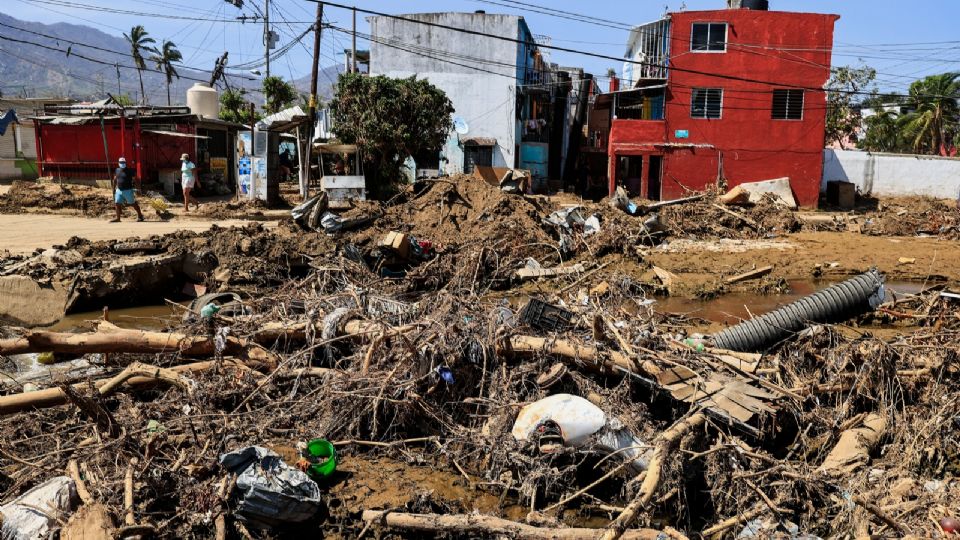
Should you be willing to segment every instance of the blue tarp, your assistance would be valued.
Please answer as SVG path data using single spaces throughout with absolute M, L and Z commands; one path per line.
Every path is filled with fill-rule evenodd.
M 0 136 L 4 135 L 9 124 L 14 122 L 19 123 L 19 120 L 16 114 L 16 110 L 10 109 L 0 117 Z

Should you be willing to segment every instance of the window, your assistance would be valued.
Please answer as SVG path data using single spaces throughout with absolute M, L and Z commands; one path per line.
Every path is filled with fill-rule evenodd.
M 801 120 L 803 115 L 804 90 L 799 89 L 773 89 L 772 116 L 773 119 L 782 120 Z
M 726 52 L 727 23 L 695 23 L 692 25 L 691 40 L 691 51 L 696 52 Z
M 482 166 L 488 167 L 492 166 L 492 160 L 493 146 L 464 145 L 464 165 L 463 170 L 464 174 L 469 174 L 473 172 L 475 167 Z
M 696 88 L 692 90 L 691 109 L 691 118 L 710 119 L 717 119 L 721 118 L 723 90 L 716 88 Z

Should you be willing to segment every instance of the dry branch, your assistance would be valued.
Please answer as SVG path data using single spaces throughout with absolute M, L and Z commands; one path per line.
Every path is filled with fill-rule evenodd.
M 601 531 L 596 529 L 577 528 L 555 529 L 541 528 L 491 516 L 475 514 L 455 515 L 421 514 L 397 513 L 375 510 L 365 510 L 362 515 L 363 521 L 397 529 L 486 536 L 503 535 L 511 538 L 533 540 L 593 540 L 598 538 Z M 625 532 L 623 538 L 642 540 L 663 538 L 666 533 L 668 537 L 683 538 L 675 530 L 668 533 L 650 529 L 638 529 Z

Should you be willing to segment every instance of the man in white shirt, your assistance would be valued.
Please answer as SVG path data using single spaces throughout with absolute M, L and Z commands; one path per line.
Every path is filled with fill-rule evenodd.
M 188 154 L 184 153 L 181 157 L 181 184 L 183 193 L 185 212 L 189 213 L 189 205 L 192 197 L 196 209 L 200 204 L 190 195 L 197 183 L 197 179 L 195 170 L 195 166 L 190 160 Z

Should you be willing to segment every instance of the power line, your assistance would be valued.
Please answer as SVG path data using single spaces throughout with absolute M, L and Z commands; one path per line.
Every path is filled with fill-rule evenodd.
M 450 30 L 471 35 L 476 35 L 529 46 L 530 42 L 511 37 L 492 34 L 470 29 L 455 27 L 430 21 L 424 21 L 362 8 L 323 0 L 326 5 L 346 9 L 355 9 L 356 11 L 421 25 Z M 706 76 L 720 79 L 813 91 L 818 92 L 828 92 L 825 88 L 764 80 L 725 74 L 715 73 L 700 70 L 670 66 L 669 69 L 673 71 Z M 565 47 L 541 44 L 540 48 L 547 49 L 644 66 L 653 67 L 660 67 L 659 65 L 635 59 L 625 59 L 604 54 Z M 828 90 L 831 92 L 852 95 L 872 95 L 871 92 L 848 90 Z M 306 0 L 312 2 L 317 2 L 322 0 Z M 939 98 L 946 96 L 929 96 Z
M 594 18 L 583 16 L 576 16 L 563 11 L 530 4 L 524 4 L 528 7 L 520 7 L 511 4 L 523 4 L 520 2 L 513 2 L 507 3 L 490 0 L 472 0 L 476 2 L 514 9 L 531 11 L 537 13 L 564 19 L 569 20 L 586 23 L 622 31 L 630 31 L 633 27 L 624 23 L 612 22 L 614 21 L 607 22 L 602 19 L 589 20 Z
M 141 17 L 148 17 L 181 20 L 224 22 L 239 23 L 243 22 L 235 19 L 217 19 L 199 18 L 195 16 L 179 15 L 149 12 L 145 12 L 85 4 L 63 0 L 24 0 L 31 3 L 46 4 L 69 8 L 80 9 L 116 14 L 129 15 L 133 15 Z

